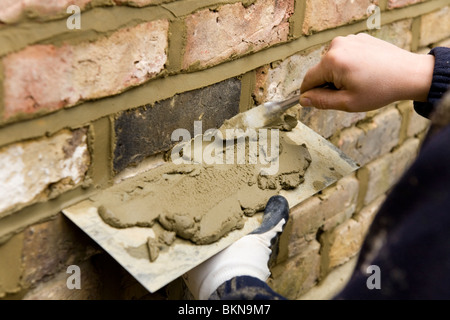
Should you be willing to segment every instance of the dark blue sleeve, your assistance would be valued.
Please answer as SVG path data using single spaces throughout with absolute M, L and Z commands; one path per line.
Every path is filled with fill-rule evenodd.
M 446 91 L 450 88 L 450 48 L 442 47 L 437 47 L 433 49 L 428 53 L 435 57 L 435 65 L 433 74 L 433 78 L 430 90 L 427 98 L 427 102 L 422 102 L 414 101 L 414 107 L 416 112 L 424 117 L 429 118 L 434 108 L 443 96 Z
M 376 216 L 362 247 L 357 265 L 351 279 L 343 290 L 336 298 L 342 300 L 358 299 L 423 300 L 450 300 L 450 165 L 450 125 L 433 135 L 424 146 L 415 162 L 390 193 Z M 368 270 L 368 266 L 378 267 L 378 273 Z M 378 282 L 378 287 L 372 286 Z

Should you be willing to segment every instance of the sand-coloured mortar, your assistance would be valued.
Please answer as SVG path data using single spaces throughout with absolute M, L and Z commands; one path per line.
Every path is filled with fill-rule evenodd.
M 97 243 L 150 292 L 155 292 L 167 284 L 208 259 L 253 230 L 260 226 L 262 213 L 258 212 L 252 216 L 243 214 L 244 227 L 229 232 L 217 240 L 209 244 L 200 245 L 176 235 L 175 231 L 168 231 L 157 220 L 152 227 L 137 227 L 117 228 L 105 223 L 98 213 L 98 204 L 88 199 L 61 210 L 65 215 Z M 284 135 L 294 141 L 297 146 L 306 145 L 312 160 L 304 175 L 304 180 L 297 188 L 289 190 L 280 189 L 279 194 L 285 197 L 288 201 L 290 209 L 294 207 L 358 168 L 356 164 L 331 143 L 302 123 L 297 121 L 297 125 L 290 131 L 285 131 Z M 131 188 L 134 183 L 142 182 L 141 178 L 146 172 L 120 178 L 117 183 L 127 182 Z M 161 159 L 153 163 L 149 168 L 155 168 L 169 164 Z M 280 251 L 281 256 L 286 256 L 287 246 L 281 246 Z M 106 209 L 110 207 L 108 203 L 104 203 Z M 147 207 L 148 212 L 155 209 Z M 114 197 L 105 197 L 106 201 Z M 287 126 L 286 122 L 279 127 Z M 101 191 L 107 193 L 109 189 Z
M 229 131 L 215 138 L 199 136 L 184 144 L 184 148 L 173 148 L 166 164 L 144 173 L 136 179 L 126 180 L 91 198 L 104 222 L 115 228 L 152 227 L 159 223 L 159 242 L 152 241 L 147 244 L 151 260 L 156 259 L 158 249 L 171 243 L 167 238 L 167 231 L 174 232 L 177 236 L 200 245 L 208 244 L 216 241 L 231 231 L 243 227 L 245 215 L 250 216 L 263 210 L 269 198 L 283 190 L 289 190 L 297 187 L 304 181 L 303 177 L 311 162 L 311 157 L 306 146 L 296 144 L 287 137 L 284 130 L 292 130 L 287 121 L 271 127 L 252 131 L 235 131 L 229 139 Z M 201 161 L 195 161 L 195 155 L 203 156 Z M 136 250 L 130 248 L 131 252 L 138 254 Z

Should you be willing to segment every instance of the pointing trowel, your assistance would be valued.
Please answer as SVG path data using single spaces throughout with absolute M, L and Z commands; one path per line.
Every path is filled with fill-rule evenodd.
M 97 207 L 88 199 L 61 211 L 95 241 L 150 292 L 155 292 L 227 247 L 259 226 L 262 218 L 261 214 L 256 214 L 251 217 L 245 217 L 244 226 L 240 229 L 232 231 L 215 242 L 205 245 L 196 245 L 191 242 L 177 237 L 168 249 L 160 252 L 158 258 L 152 262 L 147 258 L 138 257 L 129 249 L 146 245 L 149 238 L 156 236 L 153 227 L 135 227 L 120 229 L 115 228 L 105 223 L 98 214 Z M 312 161 L 304 177 L 304 182 L 292 190 L 283 190 L 279 193 L 286 198 L 291 209 L 295 206 L 354 171 L 358 168 L 357 164 L 327 140 L 298 120 L 297 126 L 291 131 L 286 133 L 293 143 L 299 145 L 306 145 L 311 156 Z M 281 102 L 270 102 L 256 107 L 229 120 L 224 126 L 230 128 L 255 128 L 264 127 L 285 111 L 299 102 L 299 96 L 298 95 Z
M 261 128 L 266 126 L 270 124 L 281 115 L 281 114 L 299 103 L 300 95 L 297 95 L 285 100 L 277 102 L 267 102 L 251 109 L 245 112 L 241 113 L 226 121 L 222 127 L 226 129 L 231 128 L 242 129 L 244 130 L 248 128 Z
M 252 129 L 261 128 L 267 126 L 278 118 L 286 111 L 292 107 L 299 104 L 301 93 L 297 93 L 289 98 L 279 101 L 270 101 L 257 106 L 249 110 L 239 114 L 230 119 L 225 121 L 221 128 L 222 129 L 230 129 L 232 128 L 244 130 L 248 128 L 254 128 Z M 316 88 L 324 88 L 332 90 L 338 90 L 333 83 L 324 83 Z

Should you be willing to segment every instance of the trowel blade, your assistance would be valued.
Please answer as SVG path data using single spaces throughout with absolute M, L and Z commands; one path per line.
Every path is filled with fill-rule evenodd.
M 89 199 L 61 211 L 65 215 L 103 248 L 141 284 L 152 293 L 173 281 L 227 247 L 259 226 L 262 218 L 260 213 L 246 218 L 244 228 L 229 233 L 218 241 L 208 245 L 195 245 L 191 242 L 178 238 L 166 251 L 161 251 L 157 259 L 153 263 L 148 259 L 133 256 L 126 248 L 139 246 L 147 243 L 148 237 L 154 236 L 154 230 L 150 228 L 137 227 L 121 229 L 114 228 L 105 223 L 98 214 L 97 208 Z M 279 193 L 288 199 L 290 209 L 359 168 L 358 165 L 332 144 L 317 133 L 299 121 L 297 127 L 287 134 L 297 145 L 305 144 L 311 154 L 312 162 L 305 175 L 305 181 L 294 190 L 284 191 Z

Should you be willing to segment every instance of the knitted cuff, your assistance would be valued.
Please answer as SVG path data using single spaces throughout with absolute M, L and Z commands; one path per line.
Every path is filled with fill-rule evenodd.
M 414 107 L 416 112 L 424 117 L 429 118 L 433 110 L 436 105 L 440 100 L 444 94 L 450 87 L 450 48 L 442 47 L 437 47 L 432 49 L 429 54 L 435 56 L 435 64 L 433 74 L 433 78 L 430 90 L 427 98 L 427 102 L 422 102 L 414 101 Z

